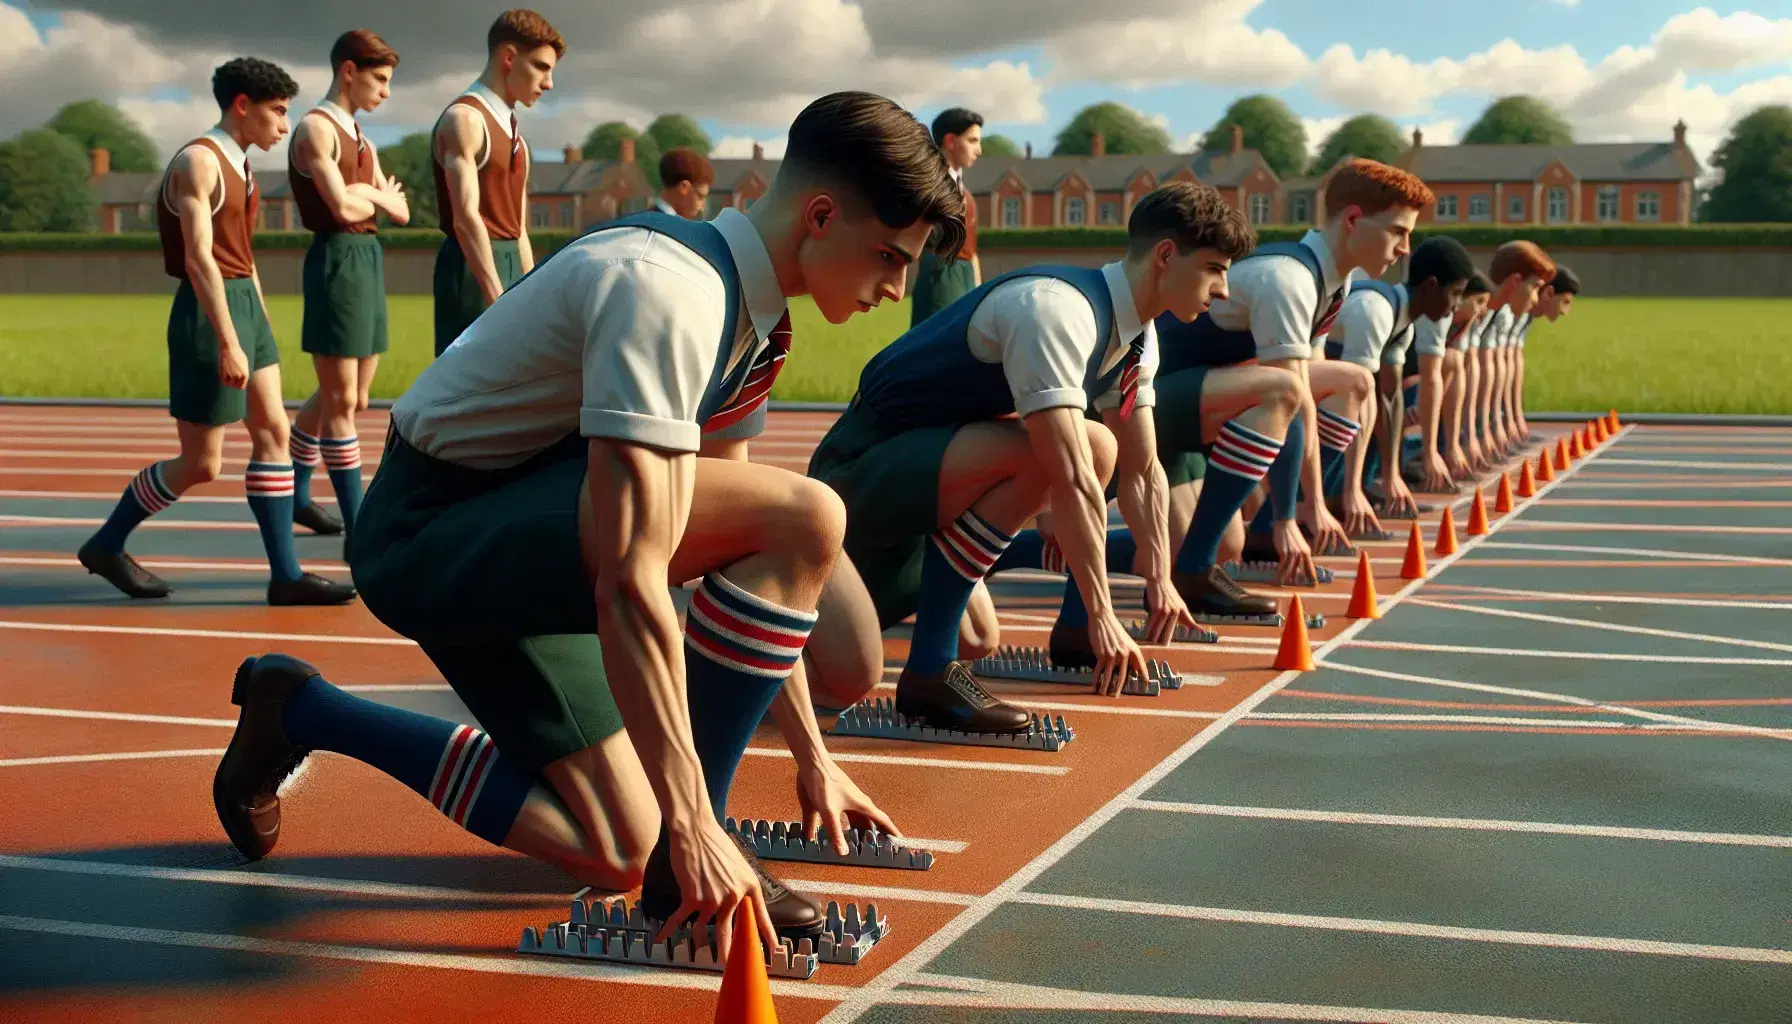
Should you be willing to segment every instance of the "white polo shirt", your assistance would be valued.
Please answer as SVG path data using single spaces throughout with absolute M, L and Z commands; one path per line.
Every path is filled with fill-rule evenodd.
M 965 332 L 971 353 L 980 362 L 1002 365 L 1019 416 L 1055 407 L 1088 408 L 1088 397 L 1084 390 L 1085 371 L 1099 344 L 1107 345 L 1097 374 L 1106 374 L 1125 357 L 1130 341 L 1144 335 L 1135 408 L 1155 406 L 1154 376 L 1160 359 L 1154 323 L 1140 321 L 1136 303 L 1120 262 L 1101 268 L 1114 310 L 1114 326 L 1102 336 L 1098 334 L 1093 306 L 1078 288 L 1057 277 L 1024 276 L 998 285 L 979 303 Z M 1122 401 L 1117 377 L 1114 385 L 1094 400 L 1096 409 L 1115 408 Z
M 1483 348 L 1502 349 L 1510 346 L 1512 330 L 1515 322 L 1515 317 L 1509 306 L 1502 306 L 1493 313 L 1483 338 Z
M 1229 271 L 1229 297 L 1213 304 L 1209 315 L 1216 326 L 1233 331 L 1249 330 L 1255 339 L 1258 359 L 1262 361 L 1312 358 L 1313 330 L 1323 303 L 1340 290 L 1348 294 L 1349 278 L 1338 273 L 1336 263 L 1322 232 L 1312 229 L 1299 241 L 1316 255 L 1324 277 L 1324 295 L 1317 290 L 1312 272 L 1298 259 L 1288 256 L 1267 256 L 1240 261 Z
M 1342 359 L 1373 371 L 1380 365 L 1402 365 L 1414 332 L 1409 292 L 1405 284 L 1393 286 L 1398 301 L 1396 305 L 1377 290 L 1366 288 L 1352 289 L 1329 336 L 1343 345 Z
M 572 432 L 677 452 L 697 452 L 702 432 L 696 417 L 718 359 L 726 315 L 725 283 L 709 261 L 672 238 L 637 226 L 596 231 L 572 242 L 505 293 L 431 364 L 392 408 L 392 420 L 403 438 L 427 455 L 473 469 L 498 469 L 518 464 Z M 728 369 L 757 356 L 786 312 L 786 302 L 765 247 L 746 215 L 728 208 L 714 220 L 739 271 L 742 303 Z

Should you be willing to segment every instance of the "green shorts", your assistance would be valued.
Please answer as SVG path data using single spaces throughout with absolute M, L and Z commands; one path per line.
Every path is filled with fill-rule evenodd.
M 922 557 L 930 535 L 937 531 L 939 478 L 946 448 L 959 428 L 951 425 L 898 432 L 882 431 L 870 411 L 856 404 L 839 418 L 821 442 L 811 460 L 807 475 L 831 486 L 842 498 L 848 514 L 844 549 L 863 578 L 876 607 L 881 627 L 886 629 L 917 611 Z
M 176 420 L 215 427 L 244 420 L 247 410 L 247 390 L 227 386 L 219 378 L 219 342 L 212 322 L 200 306 L 190 282 L 183 280 L 176 291 L 169 316 L 167 334 L 170 397 L 169 412 Z M 253 278 L 224 279 L 226 305 L 240 345 L 248 361 L 251 373 L 279 363 L 279 351 Z
M 1156 397 L 1154 416 L 1157 439 L 1157 454 L 1172 487 L 1202 479 L 1206 468 L 1205 453 L 1208 447 L 1202 436 L 1201 394 L 1208 367 L 1196 366 L 1157 378 L 1154 382 Z
M 954 258 L 948 265 L 931 252 L 926 252 L 918 263 L 913 291 L 911 310 L 911 328 L 976 288 L 975 272 L 971 261 Z
M 388 347 L 388 318 L 383 269 L 383 249 L 376 234 L 317 234 L 306 253 L 303 266 L 304 313 L 302 331 L 302 350 L 312 355 L 343 358 L 365 358 L 384 353 Z
M 414 449 L 391 428 L 381 464 L 365 494 L 346 555 L 365 606 L 388 627 L 418 643 L 506 756 L 533 772 L 620 732 L 622 720 L 609 691 L 598 636 L 592 584 L 584 569 L 578 534 L 578 501 L 585 482 L 586 444 L 575 435 L 516 467 L 499 471 L 474 470 L 437 460 Z
M 433 277 L 435 354 L 439 356 L 487 308 L 483 294 L 468 265 L 456 236 L 449 234 L 438 250 Z M 491 239 L 490 244 L 496 270 L 503 288 L 508 290 L 522 275 L 518 241 Z

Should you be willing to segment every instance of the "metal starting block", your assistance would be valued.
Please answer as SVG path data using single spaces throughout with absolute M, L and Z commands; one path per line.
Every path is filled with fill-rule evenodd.
M 994 655 L 975 661 L 971 667 L 980 678 L 1076 685 L 1093 689 L 1094 678 L 1092 669 L 1059 666 L 1052 662 L 1048 652 L 1040 648 L 1005 646 Z M 1180 689 L 1182 679 L 1165 663 L 1155 660 L 1147 660 L 1147 676 L 1142 679 L 1130 672 L 1121 693 L 1138 696 L 1158 696 L 1161 689 Z
M 1224 564 L 1223 568 L 1234 581 L 1244 583 L 1274 583 L 1280 570 L 1279 561 L 1232 561 Z M 1324 566 L 1316 565 L 1315 569 L 1319 578 L 1316 584 L 1310 581 L 1296 581 L 1295 586 L 1310 586 L 1330 584 L 1335 578 L 1332 570 Z
M 970 732 L 952 729 L 938 729 L 910 721 L 898 712 L 892 699 L 879 698 L 866 700 L 839 714 L 832 735 L 1056 752 L 1076 737 L 1062 717 L 1034 714 L 1028 732 L 1014 734 Z
M 819 829 L 815 839 L 805 838 L 803 823 L 746 819 L 737 820 L 732 817 L 725 819 L 725 830 L 748 841 L 754 852 L 760 859 L 915 870 L 929 870 L 935 859 L 930 851 L 908 849 L 890 836 L 875 829 L 849 829 L 846 839 L 849 852 L 844 858 L 836 852 L 825 827 Z
M 1350 536 L 1352 540 L 1381 542 L 1394 541 L 1400 539 L 1394 532 L 1383 529 L 1381 530 L 1366 530 Z
M 1173 632 L 1171 643 L 1184 644 L 1217 644 L 1219 640 L 1219 633 L 1196 626 L 1192 628 L 1178 625 Z M 1144 620 L 1135 620 L 1128 623 L 1126 627 L 1128 633 L 1135 641 L 1144 642 L 1147 638 L 1148 622 Z
M 1269 616 L 1214 615 L 1198 612 L 1190 612 L 1197 622 L 1206 625 L 1257 626 L 1281 628 L 1285 622 L 1285 617 L 1279 612 Z M 1323 628 L 1326 620 L 1322 612 L 1307 615 L 1307 624 L 1309 629 Z

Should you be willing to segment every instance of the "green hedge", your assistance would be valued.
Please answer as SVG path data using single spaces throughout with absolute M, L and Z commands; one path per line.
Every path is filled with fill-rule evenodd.
M 1514 238 L 1530 239 L 1547 248 L 1792 248 L 1792 224 L 1722 224 L 1683 226 L 1620 226 L 1586 225 L 1543 226 L 1479 225 L 1428 225 L 1414 234 L 1417 241 L 1433 235 L 1448 235 L 1473 248 L 1493 248 Z M 1118 228 L 989 229 L 979 233 L 978 248 L 990 250 L 1079 249 L 1115 250 L 1125 245 L 1125 230 Z M 0 233 L 0 252 L 103 252 L 153 250 L 159 246 L 158 236 L 150 232 L 115 234 Z M 389 249 L 430 250 L 440 244 L 443 235 L 435 229 L 394 229 L 381 232 L 382 243 Z M 312 235 L 301 232 L 258 232 L 254 246 L 260 251 L 304 249 Z M 561 247 L 577 233 L 561 230 L 531 231 L 530 238 L 538 257 Z M 1307 229 L 1298 226 L 1270 225 L 1259 228 L 1259 237 L 1264 242 L 1297 240 Z

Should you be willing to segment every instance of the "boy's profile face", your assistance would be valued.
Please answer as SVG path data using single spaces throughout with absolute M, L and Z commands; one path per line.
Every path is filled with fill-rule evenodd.
M 828 323 L 839 324 L 886 301 L 901 301 L 909 265 L 917 260 L 928 243 L 934 225 L 924 220 L 896 229 L 885 224 L 866 206 L 850 207 L 826 191 L 814 193 L 803 207 L 802 221 L 806 236 L 799 247 L 798 261 L 805 287 Z
M 279 144 L 290 131 L 288 116 L 291 98 L 279 98 L 258 102 L 251 102 L 246 95 L 239 95 L 233 102 L 232 109 L 238 116 L 244 133 L 250 144 L 264 150 L 270 150 Z
M 1456 308 L 1454 322 L 1458 324 L 1470 322 L 1484 313 L 1489 303 L 1490 296 L 1485 291 L 1471 296 L 1466 296 Z
M 1363 215 L 1353 207 L 1346 211 L 1345 246 L 1350 262 L 1361 269 L 1371 278 L 1380 278 L 1395 262 L 1411 253 L 1411 237 L 1419 212 L 1416 208 L 1397 206 L 1374 215 Z
M 393 68 L 388 66 L 359 69 L 345 62 L 349 72 L 346 92 L 353 109 L 368 111 L 376 110 L 389 97 Z
M 1413 289 L 1411 298 L 1415 319 L 1439 320 L 1452 315 L 1458 308 L 1467 287 L 1467 280 L 1461 280 L 1443 284 L 1435 278 L 1429 278 Z
M 947 135 L 941 148 L 951 166 L 957 168 L 967 168 L 975 164 L 981 155 L 982 125 L 972 125 L 963 132 Z
M 545 92 L 553 88 L 552 73 L 557 63 L 558 55 L 552 46 L 545 45 L 526 51 L 520 51 L 512 44 L 506 43 L 501 50 L 500 64 L 506 86 L 512 97 L 524 106 L 532 108 Z
M 1228 275 L 1231 259 L 1219 250 L 1211 248 L 1198 248 L 1186 254 L 1180 252 L 1174 240 L 1164 239 L 1153 251 L 1153 259 L 1160 267 L 1160 289 L 1171 313 L 1181 322 L 1192 322 L 1209 309 L 1213 303 L 1228 298 Z

